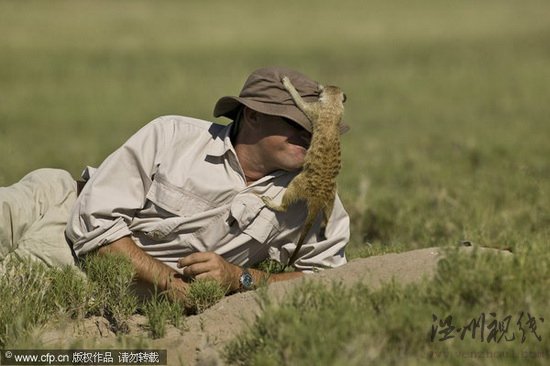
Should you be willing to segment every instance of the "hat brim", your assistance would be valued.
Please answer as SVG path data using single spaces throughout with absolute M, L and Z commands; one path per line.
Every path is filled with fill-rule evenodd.
M 294 104 L 280 104 L 261 102 L 246 98 L 229 96 L 226 96 L 219 99 L 214 108 L 214 116 L 219 117 L 224 116 L 233 120 L 236 118 L 239 108 L 243 105 L 258 112 L 269 115 L 284 117 L 294 121 L 311 133 L 312 129 L 311 123 L 305 114 Z M 349 126 L 348 126 L 342 122 L 340 128 L 340 133 L 343 134 L 349 130 Z M 308 97 L 303 99 L 307 101 Z M 317 99 L 313 99 L 310 101 L 314 101 Z

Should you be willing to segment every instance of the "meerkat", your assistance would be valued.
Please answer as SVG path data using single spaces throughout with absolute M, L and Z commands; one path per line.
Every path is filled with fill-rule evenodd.
M 285 192 L 280 205 L 276 204 L 272 199 L 266 196 L 261 196 L 262 200 L 268 208 L 281 212 L 286 211 L 291 204 L 302 200 L 306 202 L 307 208 L 307 214 L 303 229 L 297 243 L 296 248 L 291 256 L 287 265 L 292 265 L 296 259 L 307 235 L 315 221 L 319 213 L 323 214 L 321 227 L 324 229 L 332 212 L 336 193 L 336 179 L 341 167 L 340 128 L 343 118 L 345 95 L 341 89 L 335 86 L 320 86 L 321 92 L 318 102 L 307 103 L 303 100 L 286 75 L 282 80 L 283 85 L 292 97 L 295 103 L 309 119 L 312 125 L 312 136 L 310 145 L 305 155 L 303 169 L 290 183 Z

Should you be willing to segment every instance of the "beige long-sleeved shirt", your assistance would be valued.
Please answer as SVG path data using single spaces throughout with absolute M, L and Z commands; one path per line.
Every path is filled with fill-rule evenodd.
M 231 127 L 180 116 L 163 116 L 146 125 L 104 161 L 97 170 L 89 167 L 85 172 L 89 180 L 78 198 L 68 222 L 66 232 L 78 256 L 128 235 L 148 254 L 176 269 L 178 258 L 200 251 L 213 251 L 232 263 L 242 266 L 251 266 L 269 257 L 286 264 L 295 249 L 306 215 L 305 204 L 292 205 L 285 213 L 274 212 L 265 206 L 258 195 L 267 195 L 280 201 L 286 187 L 296 173 L 277 171 L 247 186 L 245 178 L 229 136 Z M 349 239 L 349 217 L 337 196 L 334 207 L 323 236 L 319 221 L 309 233 L 295 263 L 296 268 L 305 272 L 339 266 L 346 263 L 344 248 Z

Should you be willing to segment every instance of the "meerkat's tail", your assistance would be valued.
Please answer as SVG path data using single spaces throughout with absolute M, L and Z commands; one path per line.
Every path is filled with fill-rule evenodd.
M 318 215 L 322 211 L 318 209 L 314 209 L 314 207 L 310 207 L 312 208 L 308 208 L 308 215 L 305 222 L 304 227 L 301 233 L 300 237 L 298 241 L 295 249 L 289 260 L 287 265 L 285 267 L 293 265 L 295 261 L 304 242 L 307 235 L 311 229 Z

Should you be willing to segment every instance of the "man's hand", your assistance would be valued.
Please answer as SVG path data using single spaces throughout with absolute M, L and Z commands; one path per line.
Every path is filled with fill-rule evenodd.
M 241 268 L 228 262 L 219 255 L 213 252 L 199 252 L 180 258 L 178 262 L 178 267 L 183 269 L 183 273 L 185 276 L 197 279 L 204 279 L 209 278 L 218 281 L 222 286 L 226 288 L 228 292 L 237 290 L 240 286 L 239 280 L 242 270 Z
M 240 279 L 243 269 L 236 265 L 229 263 L 219 255 L 213 252 L 199 252 L 183 257 L 178 260 L 178 267 L 183 269 L 183 274 L 188 277 L 200 279 L 203 278 L 211 278 L 217 280 L 222 286 L 226 286 L 227 292 L 239 290 L 240 286 Z M 257 285 L 263 282 L 271 283 L 281 281 L 295 279 L 304 275 L 300 272 L 291 272 L 271 274 L 258 270 L 248 268 L 249 272 L 253 278 L 253 282 Z

